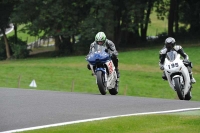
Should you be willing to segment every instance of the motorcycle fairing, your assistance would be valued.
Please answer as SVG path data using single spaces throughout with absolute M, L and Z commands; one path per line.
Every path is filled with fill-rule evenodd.
M 90 54 L 88 58 L 87 57 L 87 61 L 92 65 L 94 65 L 98 64 L 98 62 L 104 63 L 108 61 L 110 58 L 109 54 L 105 52 L 100 52 L 96 51 L 96 52 Z
M 181 83 L 182 81 L 186 82 L 182 85 L 184 85 L 184 94 L 185 96 L 188 92 L 191 86 L 190 83 L 189 73 L 187 68 L 186 67 L 183 63 L 182 59 L 180 58 L 180 54 L 179 54 L 175 51 L 171 51 L 167 53 L 165 60 L 164 66 L 164 70 L 168 80 L 170 87 L 175 90 L 174 87 L 173 78 L 177 77 L 181 77 L 180 79 Z

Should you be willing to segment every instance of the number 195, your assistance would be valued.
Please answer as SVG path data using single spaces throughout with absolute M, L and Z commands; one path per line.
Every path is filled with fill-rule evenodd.
M 173 63 L 170 65 L 168 65 L 169 69 L 180 66 L 177 64 L 179 63 Z

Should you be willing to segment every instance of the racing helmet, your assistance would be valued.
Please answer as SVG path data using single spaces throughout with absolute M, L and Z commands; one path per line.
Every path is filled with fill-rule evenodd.
M 106 36 L 104 32 L 98 32 L 95 37 L 95 40 L 98 45 L 105 45 L 106 40 Z
M 175 39 L 172 37 L 168 37 L 167 39 L 166 37 L 165 44 L 165 45 L 168 51 L 172 49 L 175 45 Z

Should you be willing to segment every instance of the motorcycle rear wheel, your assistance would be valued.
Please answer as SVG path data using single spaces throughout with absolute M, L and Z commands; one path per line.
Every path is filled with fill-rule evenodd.
M 119 82 L 117 80 L 115 86 L 115 87 L 111 89 L 109 89 L 109 93 L 112 95 L 114 95 L 118 94 L 118 90 L 119 84 L 118 86 Z
M 177 78 L 174 78 L 175 88 L 175 89 L 180 100 L 184 100 L 184 92 L 181 86 L 180 80 L 177 76 Z
M 188 101 L 192 98 L 190 90 L 185 96 L 185 100 L 189 100 Z
M 106 90 L 105 77 L 104 73 L 101 71 L 97 71 L 96 76 L 97 74 L 97 83 L 99 90 L 102 95 L 106 95 Z
M 192 94 L 191 91 L 192 85 L 190 89 L 188 92 L 185 96 L 185 100 L 190 100 L 192 98 Z

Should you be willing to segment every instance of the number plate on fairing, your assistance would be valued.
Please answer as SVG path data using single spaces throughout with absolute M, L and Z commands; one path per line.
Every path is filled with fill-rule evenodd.
M 176 68 L 174 67 L 179 67 L 179 64 L 177 63 L 170 63 L 172 64 L 168 65 L 168 68 L 171 69 Z

